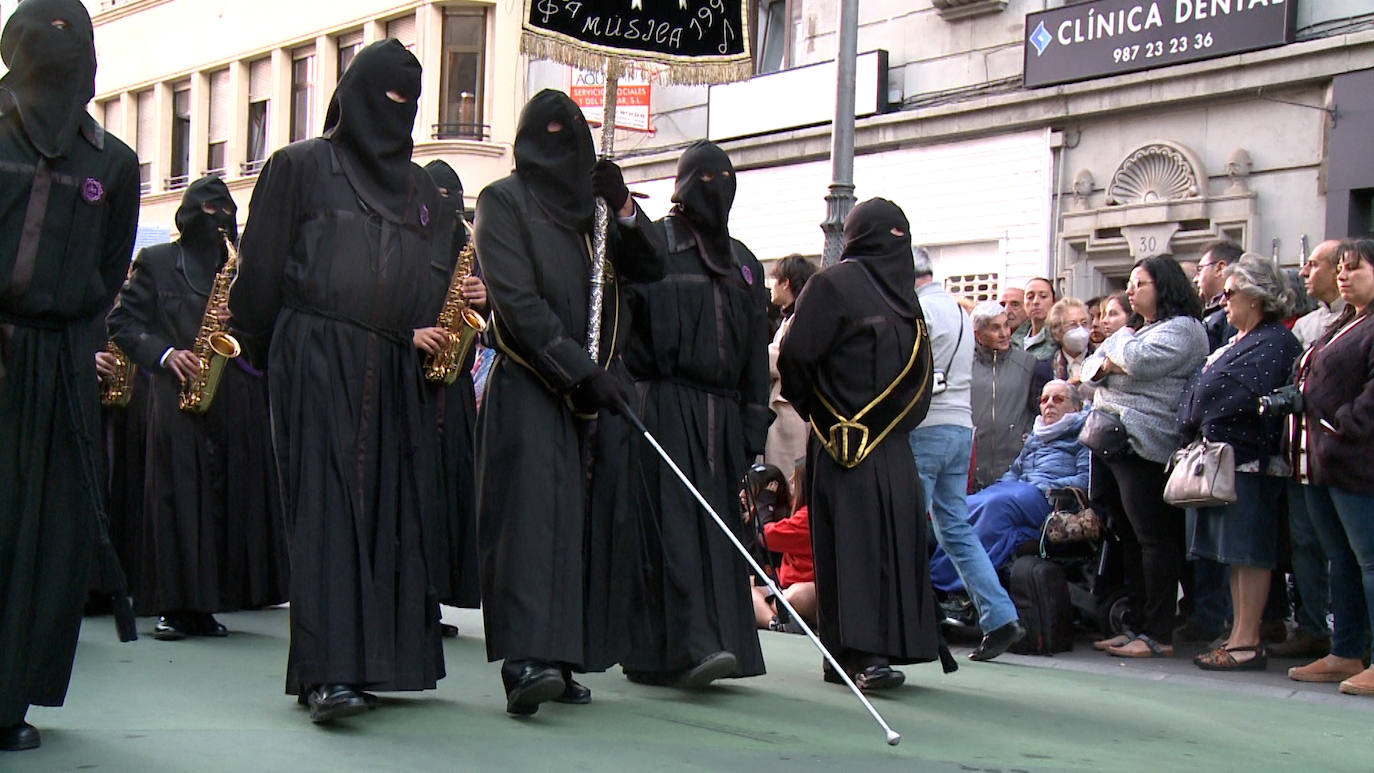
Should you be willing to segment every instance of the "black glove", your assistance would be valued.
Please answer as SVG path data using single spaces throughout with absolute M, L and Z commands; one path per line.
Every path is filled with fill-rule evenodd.
M 577 385 L 570 394 L 574 408 L 580 413 L 591 414 L 604 407 L 617 415 L 621 414 L 621 406 L 629 403 L 629 393 L 621 379 L 604 369 L 598 368 L 592 375 Z
M 592 172 L 592 187 L 594 195 L 604 198 L 610 206 L 613 212 L 617 212 L 624 206 L 630 195 L 629 191 L 624 181 L 621 169 L 613 162 L 606 160 L 598 160 Z

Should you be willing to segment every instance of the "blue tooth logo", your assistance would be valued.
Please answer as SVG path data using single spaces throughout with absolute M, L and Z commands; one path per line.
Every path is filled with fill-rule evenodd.
M 1042 20 L 1029 37 L 1029 41 L 1036 48 L 1037 56 L 1041 55 L 1044 51 L 1053 41 L 1053 37 L 1047 30 Z

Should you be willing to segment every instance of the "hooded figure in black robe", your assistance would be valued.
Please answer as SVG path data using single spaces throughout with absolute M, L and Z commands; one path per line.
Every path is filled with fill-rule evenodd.
M 477 347 L 475 342 L 464 361 L 458 364 L 457 377 L 451 385 L 430 384 L 438 417 L 444 512 L 443 527 L 437 531 L 444 545 L 433 551 L 440 564 L 437 574 L 440 579 L 439 596 L 441 604 L 474 609 L 480 606 L 476 533 L 475 448 L 476 403 L 472 372 Z M 464 223 L 464 195 L 460 177 L 445 161 L 435 160 L 423 167 L 437 186 L 442 201 L 453 213 L 453 230 L 449 253 L 455 260 L 468 243 L 469 235 Z M 463 297 L 473 309 L 483 314 L 486 310 L 485 287 L 473 264 L 473 273 L 464 282 Z M 445 636 L 458 636 L 457 627 L 445 624 L 441 627 Z M 423 332 L 417 332 L 417 344 L 424 350 L 433 340 L 422 340 Z
M 0 37 L 0 57 L 9 69 L 0 81 L 0 750 L 30 749 L 40 744 L 37 731 L 23 722 L 29 705 L 62 705 L 69 681 L 92 559 L 104 554 L 102 581 L 119 570 L 100 520 L 104 518 L 99 465 L 99 404 L 94 353 L 106 343 L 96 334 L 98 316 L 108 309 L 127 271 L 137 221 L 139 185 L 136 155 L 123 143 L 106 133 L 83 109 L 95 92 L 95 51 L 90 16 L 78 0 L 26 0 L 12 13 Z
M 579 108 L 563 93 L 546 89 L 535 96 L 521 112 L 514 149 L 516 172 L 484 188 L 477 203 L 476 248 L 493 311 L 493 336 L 497 350 L 478 420 L 478 540 L 487 650 L 490 660 L 506 659 L 502 671 L 510 713 L 529 714 L 546 700 L 585 703 L 591 694 L 571 679 L 571 671 L 602 671 L 620 660 L 626 649 L 626 583 L 633 545 L 633 486 L 640 483 L 636 433 L 607 407 L 626 400 L 629 382 L 618 350 L 625 340 L 620 283 L 660 279 L 665 252 L 649 220 L 630 200 L 617 166 L 596 161 L 591 136 Z M 607 237 L 608 258 L 598 360 L 593 362 L 585 349 L 589 314 L 590 238 L 596 194 L 605 198 L 614 212 Z
M 189 185 L 175 216 L 179 240 L 141 250 L 108 320 L 109 335 L 143 373 L 151 376 L 147 424 L 142 531 L 133 586 L 137 613 L 161 615 L 153 636 L 173 641 L 189 635 L 223 636 L 227 632 L 212 613 L 284 602 L 286 569 L 277 485 L 270 454 L 264 386 L 260 377 L 237 359 L 225 365 L 214 399 L 203 414 L 184 411 L 178 407 L 184 379 L 197 370 L 194 350 L 216 276 L 228 257 L 225 239 L 237 241 L 236 207 L 225 183 L 211 175 Z
M 234 322 L 259 362 L 266 360 L 272 421 L 290 551 L 291 638 L 285 690 L 309 704 L 315 722 L 366 711 L 365 687 L 386 691 L 432 689 L 444 674 L 432 534 L 440 519 L 436 423 L 412 331 L 435 321 L 453 268 L 448 216 L 429 177 L 409 159 L 421 76 L 419 63 L 398 41 L 391 39 L 365 46 L 341 78 L 326 116 L 324 137 L 295 143 L 272 154 L 258 177 L 240 250 L 240 269 L 229 300 Z
M 906 436 L 924 417 L 929 406 L 932 368 L 928 334 L 914 289 L 915 278 L 908 221 L 898 206 L 882 198 L 858 204 L 845 221 L 842 261 L 812 277 L 798 299 L 792 327 L 782 340 L 778 362 L 783 394 L 811 424 L 806 480 L 819 606 L 819 635 L 864 690 L 900 685 L 905 677 L 889 665 L 930 661 L 938 656 L 938 629 L 929 575 L 922 490 Z
M 737 185 L 729 157 L 714 144 L 702 140 L 687 150 L 678 163 L 673 212 L 654 225 L 662 230 L 669 252 L 664 280 L 630 287 L 626 294 L 633 326 L 625 358 L 637 388 L 637 409 L 646 425 L 739 538 L 745 537 L 738 493 L 745 470 L 763 449 L 771 414 L 769 407 L 767 294 L 762 266 L 746 246 L 729 236 L 727 221 Z M 639 526 L 643 564 L 632 588 L 631 651 L 622 662 L 628 676 L 636 681 L 701 687 L 716 678 L 754 676 L 764 672 L 747 569 L 743 558 L 650 446 L 642 444 L 645 485 L 640 491 Z

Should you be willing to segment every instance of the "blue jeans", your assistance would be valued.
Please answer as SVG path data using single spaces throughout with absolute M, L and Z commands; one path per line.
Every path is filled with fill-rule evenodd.
M 1292 480 L 1288 480 L 1289 521 L 1292 571 L 1299 601 L 1295 614 L 1295 621 L 1299 630 L 1319 638 L 1330 638 L 1330 632 L 1327 621 L 1329 579 L 1326 559 L 1307 506 L 1305 490 L 1307 486 Z
M 1362 659 L 1367 651 L 1368 639 L 1374 619 L 1374 517 L 1374 496 L 1357 494 L 1333 487 L 1310 485 L 1305 488 L 1308 513 L 1330 565 L 1330 600 L 1334 623 L 1331 652 L 1338 657 Z
M 952 425 L 917 427 L 909 434 L 909 441 L 917 466 L 936 539 L 952 561 L 979 614 L 979 627 L 986 633 L 1018 619 L 1015 606 L 1000 582 L 985 549 L 969 523 L 966 496 L 969 466 L 973 445 L 971 428 Z

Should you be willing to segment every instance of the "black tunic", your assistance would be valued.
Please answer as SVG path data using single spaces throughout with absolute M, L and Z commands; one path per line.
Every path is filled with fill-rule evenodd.
M 627 645 L 625 618 L 627 563 L 633 543 L 633 485 L 639 485 L 637 434 L 622 420 L 602 410 L 594 435 L 594 470 L 588 470 L 581 449 L 590 424 L 574 415 L 566 395 L 597 368 L 583 348 L 587 326 L 590 253 L 587 234 L 564 226 L 546 214 L 521 178 L 513 174 L 488 186 L 479 196 L 476 224 L 477 254 L 488 289 L 499 352 L 491 371 L 478 420 L 478 537 L 488 659 L 519 658 L 566 663 L 583 670 L 603 670 L 621 659 Z M 664 249 L 648 218 L 637 212 L 635 228 L 619 229 L 612 221 L 607 254 L 620 281 L 654 280 L 662 276 Z M 614 355 L 624 338 L 618 280 L 606 284 L 602 320 L 601 360 L 628 383 L 621 358 Z
M 399 222 L 381 216 L 360 200 L 330 141 L 312 138 L 274 152 L 259 176 L 240 248 L 240 269 L 229 300 L 234 323 L 259 351 L 269 341 L 267 368 L 272 424 L 290 548 L 291 643 L 286 692 L 293 694 L 317 684 L 341 683 L 385 690 L 431 689 L 444 674 L 436 586 L 426 535 L 437 527 L 439 489 L 435 417 L 411 331 L 434 323 L 454 265 L 445 248 L 449 232 L 437 206 L 437 192 L 419 167 L 410 165 L 415 190 Z
M 131 589 L 137 586 L 141 563 L 143 535 L 144 484 L 148 411 L 152 377 L 143 369 L 137 369 L 131 385 L 132 393 L 129 403 L 123 407 L 107 406 L 102 408 L 101 417 L 104 441 L 106 485 L 110 534 L 114 547 Z M 105 322 L 102 317 L 99 326 L 101 336 L 105 335 Z
M 61 705 L 69 681 L 94 545 L 94 521 L 99 495 L 99 406 L 93 353 L 105 343 L 91 334 L 98 315 L 108 308 L 127 271 L 137 222 L 139 187 L 136 155 L 125 144 L 103 132 L 90 116 L 83 116 L 79 135 L 62 158 L 41 159 L 14 113 L 0 109 L 0 654 L 0 727 L 18 723 L 28 705 Z M 15 267 L 27 212 L 34 206 L 46 206 L 28 288 L 16 289 Z M 52 185 L 46 197 L 32 197 L 37 180 Z
M 724 276 L 707 269 L 691 230 L 679 216 L 670 216 L 659 222 L 670 252 L 663 281 L 629 287 L 626 293 L 633 326 L 625 358 L 638 390 L 638 410 L 647 427 L 738 537 L 745 537 L 738 494 L 743 473 L 764 444 L 768 424 L 767 297 L 762 266 L 741 242 L 733 241 L 734 264 Z M 639 529 L 642 534 L 642 566 L 632 590 L 631 651 L 622 661 L 626 671 L 673 671 L 687 668 L 724 649 L 738 657 L 737 677 L 764 673 L 747 569 L 743 558 L 647 442 L 640 445 L 646 485 L 640 490 Z
M 823 449 L 813 428 L 807 456 L 810 512 L 822 641 L 838 656 L 854 652 L 886 656 L 893 664 L 928 661 L 937 657 L 937 624 L 930 582 L 922 490 L 906 436 L 924 417 L 929 400 L 930 370 L 929 342 L 917 305 L 914 319 L 893 309 L 858 261 L 846 260 L 812 277 L 799 297 L 792 325 L 782 342 L 778 362 L 783 394 L 805 419 L 823 411 L 816 394 L 818 389 L 840 411 L 851 417 L 887 388 L 910 360 L 914 345 L 925 350 L 914 365 L 918 378 L 904 380 L 889 398 L 899 406 L 918 400 L 869 456 L 852 469 L 842 466 Z M 873 440 L 883 427 L 870 426 Z
M 480 606 L 477 535 L 475 459 L 476 400 L 471 370 L 477 348 L 475 344 L 453 383 L 447 386 L 431 386 L 437 407 L 444 510 L 443 526 L 440 531 L 445 547 L 435 551 L 440 563 L 439 601 L 448 605 L 474 609 Z

